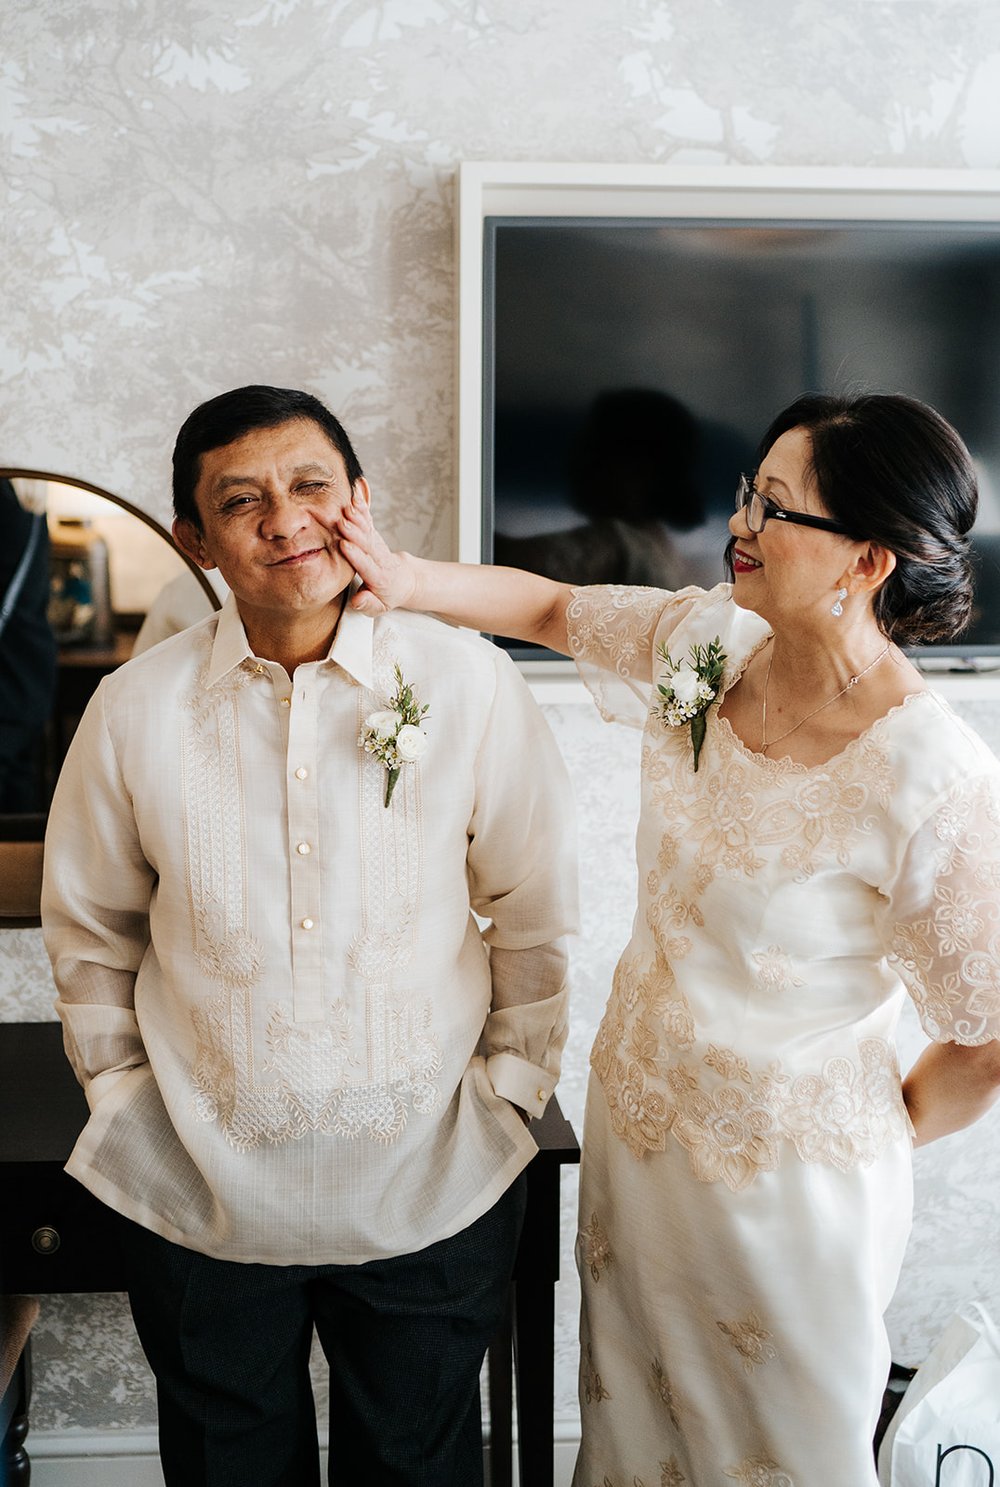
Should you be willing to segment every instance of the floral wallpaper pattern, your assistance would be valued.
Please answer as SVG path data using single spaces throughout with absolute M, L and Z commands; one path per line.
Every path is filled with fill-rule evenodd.
M 250 380 L 308 387 L 329 402 L 354 436 L 388 535 L 399 544 L 438 557 L 453 551 L 453 169 L 461 159 L 940 167 L 999 167 L 1000 7 L 964 0 L 768 0 L 413 0 L 18 0 L 0 13 L 0 189 L 4 192 L 0 361 L 4 408 L 2 462 L 83 477 L 168 520 L 170 445 L 179 422 L 200 399 Z M 577 946 L 574 1020 L 560 1100 L 580 1130 L 588 1048 L 631 916 L 636 740 L 581 706 L 548 709 L 577 788 L 581 818 L 585 933 Z M 919 1156 L 917 1230 L 891 1320 L 897 1357 L 917 1362 L 960 1299 L 974 1291 L 1000 1314 L 1000 1277 L 988 1263 L 1000 1202 L 982 1170 L 990 1144 L 978 1130 Z M 153 1397 L 121 1297 L 46 1298 L 36 1332 L 35 1432 L 149 1426 Z M 51 1017 L 47 963 L 34 931 L 5 932 L 1 945 L 0 1020 Z M 557 1409 L 563 1421 L 575 1418 L 574 1181 L 563 1182 L 564 1280 L 559 1284 Z M 972 721 L 1000 745 L 1000 710 L 984 704 Z

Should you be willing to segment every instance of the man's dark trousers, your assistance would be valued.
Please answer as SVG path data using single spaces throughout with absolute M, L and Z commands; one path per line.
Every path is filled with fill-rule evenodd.
M 479 1376 L 485 1352 L 504 1315 L 526 1198 L 523 1173 L 492 1209 L 463 1231 L 413 1254 L 352 1266 L 277 1266 L 220 1261 L 171 1243 L 134 1224 L 124 1224 L 132 1310 L 140 1340 L 157 1380 L 160 1450 L 166 1487 L 320 1487 L 315 1411 L 308 1365 L 314 1325 L 330 1368 L 329 1483 L 387 1487 L 474 1487 L 483 1481 Z

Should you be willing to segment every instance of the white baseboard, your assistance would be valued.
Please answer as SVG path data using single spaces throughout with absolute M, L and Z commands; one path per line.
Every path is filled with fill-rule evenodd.
M 32 1464 L 31 1487 L 163 1487 L 155 1434 L 150 1432 L 111 1432 L 66 1431 L 29 1434 L 26 1444 Z M 557 1438 L 554 1449 L 554 1487 L 570 1487 L 578 1443 L 557 1427 Z M 514 1487 L 519 1483 L 515 1460 Z M 326 1463 L 324 1450 L 323 1470 L 325 1478 Z
M 571 1440 L 556 1440 L 554 1447 L 554 1487 L 571 1487 L 571 1482 L 579 1446 L 578 1437 Z
M 29 1431 L 26 1446 L 31 1462 L 31 1487 L 163 1487 L 155 1432 L 70 1431 L 37 1433 Z

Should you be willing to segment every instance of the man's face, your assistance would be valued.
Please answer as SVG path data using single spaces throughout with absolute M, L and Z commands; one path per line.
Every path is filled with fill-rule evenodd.
M 343 458 L 316 423 L 299 418 L 277 427 L 256 429 L 229 444 L 203 453 L 195 500 L 202 522 L 201 532 L 188 520 L 174 522 L 175 541 L 203 568 L 217 567 L 235 595 L 246 626 L 258 618 L 271 628 L 283 616 L 292 621 L 330 609 L 351 581 L 354 572 L 342 556 L 332 523 L 352 498 Z M 361 478 L 357 486 L 368 501 L 368 483 Z

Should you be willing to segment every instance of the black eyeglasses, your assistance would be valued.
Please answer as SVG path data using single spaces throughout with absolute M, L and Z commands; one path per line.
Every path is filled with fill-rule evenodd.
M 824 530 L 847 536 L 853 535 L 846 527 L 830 519 L 792 511 L 783 508 L 755 489 L 752 476 L 741 473 L 736 493 L 735 510 L 744 511 L 748 529 L 755 534 L 759 534 L 770 518 L 795 524 Z

